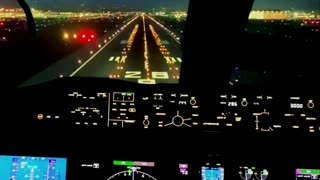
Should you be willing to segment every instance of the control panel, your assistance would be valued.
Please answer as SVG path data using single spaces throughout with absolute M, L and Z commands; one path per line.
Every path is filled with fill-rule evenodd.
M 188 128 L 218 131 L 233 130 L 263 132 L 281 132 L 282 130 L 291 131 L 299 131 L 311 133 L 320 133 L 320 116 L 319 105 L 320 97 L 314 96 L 298 96 L 284 95 L 262 94 L 253 94 L 247 95 L 232 93 L 206 95 L 202 95 L 180 91 L 167 91 L 140 92 L 138 91 L 102 91 L 92 92 L 72 91 L 65 93 L 63 98 L 64 104 L 63 109 L 51 111 L 56 113 L 50 113 L 50 109 L 38 109 L 33 119 L 43 121 L 55 119 L 60 122 L 75 126 L 114 128 L 136 128 L 140 129 L 167 128 L 188 129 Z
M 27 89 L 17 97 L 18 101 L 15 105 L 20 112 L 15 115 L 22 118 L 13 118 L 9 128 L 15 127 L 22 138 L 4 135 L 0 151 L 0 167 L 6 167 L 7 172 L 1 172 L 5 168 L 0 169 L 0 177 L 7 179 L 20 176 L 46 178 L 46 172 L 53 173 L 50 177 L 63 180 L 66 174 L 67 179 L 102 179 L 106 180 L 121 179 L 140 179 L 163 180 L 167 179 L 188 180 L 236 179 L 241 180 L 313 179 L 320 180 L 319 148 L 320 120 L 320 97 L 315 93 L 283 93 L 271 91 L 248 91 L 233 89 L 221 92 L 205 90 L 201 93 L 179 87 L 155 85 L 151 86 L 127 85 L 121 83 L 110 88 L 106 87 L 85 88 L 69 86 L 52 89 L 54 87 Z M 16 155 L 31 155 L 31 157 L 17 157 Z M 38 138 L 43 134 L 46 138 Z M 1 155 L 7 155 L 5 160 Z M 39 153 L 37 157 L 32 156 Z
M 199 103 L 196 96 L 188 93 L 176 93 L 178 92 L 167 93 L 155 92 L 143 94 L 129 91 L 117 92 L 107 92 L 85 93 L 77 91 L 65 94 L 65 108 L 60 113 L 54 114 L 44 114 L 40 112 L 36 115 L 37 119 L 44 121 L 47 119 L 65 119 L 64 122 L 72 124 L 76 126 L 89 126 L 87 127 L 101 126 L 111 128 L 141 128 L 145 129 L 152 128 L 190 128 L 199 126 L 201 122 L 200 119 Z

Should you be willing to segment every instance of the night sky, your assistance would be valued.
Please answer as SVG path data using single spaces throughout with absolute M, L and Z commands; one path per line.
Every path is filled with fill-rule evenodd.
M 132 8 L 136 10 L 144 10 L 154 8 L 158 8 L 162 7 L 182 10 L 186 10 L 188 6 L 188 0 L 26 0 L 32 7 L 38 9 L 66 9 L 70 10 L 75 9 L 79 10 L 84 9 L 97 9 L 98 7 L 113 8 L 117 8 L 128 9 Z M 256 0 L 255 4 L 254 9 L 282 9 L 287 10 L 291 9 L 304 10 L 320 10 L 320 0 Z M 17 4 L 15 0 L 1 0 L 0 6 L 11 7 L 17 7 Z

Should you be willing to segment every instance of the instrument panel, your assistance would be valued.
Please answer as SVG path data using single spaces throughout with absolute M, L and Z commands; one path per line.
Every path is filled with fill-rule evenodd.
M 68 158 L 67 179 L 102 179 L 106 180 L 127 179 L 150 179 L 154 180 L 175 179 L 187 180 L 236 179 L 242 180 L 303 179 L 320 179 L 318 136 L 320 132 L 319 111 L 320 97 L 311 93 L 277 93 L 271 92 L 227 90 L 221 92 L 206 90 L 200 93 L 190 90 L 165 86 L 148 86 L 124 85 L 120 84 L 106 88 L 81 88 L 65 86 L 52 89 L 52 85 L 42 89 L 29 89 L 19 95 L 17 104 L 22 119 L 18 120 L 21 128 L 18 132 L 29 139 L 11 137 L 5 142 L 0 154 L 14 153 L 19 154 L 28 153 L 32 155 L 36 154 Z M 40 135 L 44 135 L 49 140 L 36 139 Z M 300 132 L 304 134 L 316 134 L 316 136 L 301 136 Z M 45 160 L 50 160 L 58 158 L 45 158 Z M 12 122 L 11 127 L 17 125 Z M 288 132 L 289 136 L 282 136 Z M 41 171 L 47 170 L 43 167 Z M 11 165 L 7 167 L 17 167 Z
M 234 161 L 232 165 L 228 163 L 222 163 L 211 159 L 206 161 L 202 160 L 185 162 L 180 160 L 172 161 L 136 160 L 122 159 L 104 160 L 101 158 L 97 160 L 91 159 L 89 160 L 83 157 L 76 160 L 72 158 L 66 157 L 23 156 L 11 155 L 0 155 L 0 163 L 2 167 L 0 175 L 1 179 L 45 179 L 52 180 L 56 179 L 60 180 L 73 179 L 123 180 L 162 180 L 166 179 L 189 180 L 222 180 L 226 179 L 245 180 L 260 180 L 293 179 L 299 180 L 306 179 L 320 180 L 320 169 L 313 168 L 271 167 L 264 163 L 257 165 L 245 165 L 238 162 Z
M 190 93 L 183 91 L 160 90 L 158 91 L 100 91 L 95 92 L 79 91 L 71 91 L 64 93 L 60 100 L 56 99 L 52 100 L 64 102 L 61 106 L 51 107 L 51 109 L 41 106 L 33 116 L 35 120 L 64 123 L 72 126 L 114 128 L 151 129 L 155 128 L 162 129 L 168 128 L 175 129 L 198 129 L 211 131 L 222 131 L 235 130 L 252 132 L 265 132 L 298 131 L 312 133 L 320 133 L 320 116 L 319 105 L 320 97 L 314 96 L 296 96 L 292 95 L 254 94 L 245 95 L 234 93 L 205 94 Z M 50 104 L 59 104 L 59 102 L 50 102 Z
M 99 126 L 111 128 L 141 128 L 145 129 L 152 128 L 190 128 L 199 126 L 200 121 L 199 106 L 198 99 L 194 96 L 187 93 L 151 93 L 141 94 L 129 91 L 127 92 L 99 92 L 93 93 L 71 92 L 67 94 L 64 99 L 66 103 L 63 109 L 60 113 L 52 114 L 44 114 L 40 112 L 36 116 L 37 120 L 68 119 L 64 122 L 70 123 L 76 126 L 86 126 L 90 127 Z

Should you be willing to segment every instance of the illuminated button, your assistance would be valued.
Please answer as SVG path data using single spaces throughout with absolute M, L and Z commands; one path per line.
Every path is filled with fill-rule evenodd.
M 133 113 L 137 111 L 136 110 L 135 108 L 129 108 L 129 112 Z
M 42 115 L 44 114 L 38 114 L 37 117 L 38 120 L 42 120 L 44 116 Z
M 197 104 L 196 98 L 195 97 L 191 97 L 190 104 L 193 106 Z
M 145 126 L 146 129 L 150 124 L 150 121 L 147 119 L 143 121 L 143 125 Z
M 241 105 L 244 107 L 248 106 L 248 102 L 246 98 L 243 98 L 241 102 Z
M 309 109 L 310 107 L 310 109 L 314 108 L 315 105 L 314 104 L 313 100 L 309 100 L 307 105 Z

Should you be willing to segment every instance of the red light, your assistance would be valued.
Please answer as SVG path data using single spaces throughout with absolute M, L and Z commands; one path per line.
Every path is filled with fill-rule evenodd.
M 92 29 L 81 29 L 79 32 L 79 34 L 81 34 L 80 42 L 85 43 L 92 42 L 96 41 L 97 37 L 97 36 L 96 32 Z
M 0 26 L 4 26 L 4 23 L 2 22 L 0 22 Z

